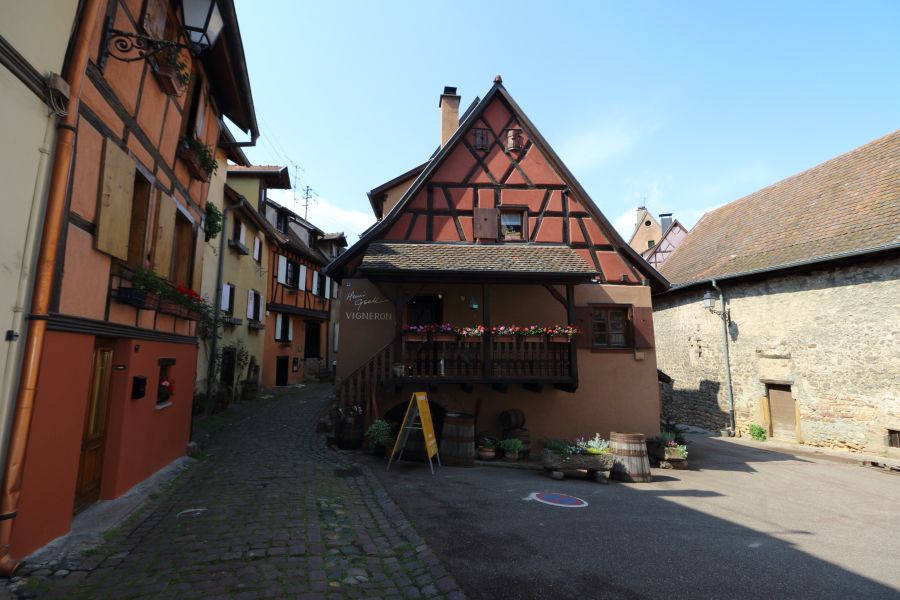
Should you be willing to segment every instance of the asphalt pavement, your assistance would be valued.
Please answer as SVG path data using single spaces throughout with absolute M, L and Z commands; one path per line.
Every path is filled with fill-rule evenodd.
M 827 457 L 810 457 L 728 443 L 720 439 L 692 436 L 689 471 L 654 469 L 652 484 L 599 483 L 577 479 L 553 480 L 540 471 L 479 467 L 471 468 L 443 467 L 431 476 L 425 463 L 402 462 L 386 472 L 378 458 L 364 458 L 404 513 L 471 598 L 500 599 L 558 598 L 836 598 L 900 598 L 900 476 Z M 527 499 L 534 492 L 562 492 L 588 501 L 585 508 L 558 508 Z

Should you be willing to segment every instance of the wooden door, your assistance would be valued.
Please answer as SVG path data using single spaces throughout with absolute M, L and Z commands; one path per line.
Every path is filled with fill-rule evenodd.
M 109 342 L 98 341 L 94 351 L 92 373 L 83 432 L 74 507 L 75 512 L 82 510 L 99 499 L 101 484 L 107 425 L 107 418 L 109 410 L 109 397 L 113 355 L 113 345 Z
M 771 419 L 772 437 L 785 440 L 796 441 L 796 415 L 795 402 L 792 396 L 790 385 L 777 385 L 771 384 L 767 386 Z
M 289 356 L 278 356 L 276 359 L 276 386 L 284 386 L 288 385 Z

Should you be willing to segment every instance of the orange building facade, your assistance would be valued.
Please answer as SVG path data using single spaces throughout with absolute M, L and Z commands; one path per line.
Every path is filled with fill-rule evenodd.
M 180 307 L 141 294 L 141 280 L 152 279 L 166 288 L 200 289 L 204 212 L 211 174 L 203 168 L 202 148 L 214 157 L 220 144 L 220 118 L 225 115 L 255 138 L 257 129 L 233 2 L 220 0 L 216 7 L 226 27 L 203 53 L 180 50 L 181 73 L 171 74 L 161 56 L 127 62 L 107 54 L 104 39 L 107 24 L 118 30 L 186 44 L 181 3 L 164 0 L 104 0 L 81 3 L 71 47 L 89 49 L 80 90 L 73 88 L 75 113 L 71 120 L 75 140 L 47 314 L 36 316 L 46 322 L 32 416 L 28 429 L 17 514 L 11 524 L 11 553 L 21 559 L 69 530 L 74 513 L 101 499 L 115 498 L 185 453 L 189 437 L 198 342 L 195 318 Z
M 379 417 L 398 422 L 411 392 L 428 390 L 438 438 L 444 413 L 466 413 L 474 417 L 476 430 L 501 434 L 499 414 L 512 408 L 524 412 L 532 438 L 586 436 L 623 431 L 657 435 L 660 416 L 650 290 L 665 290 L 668 283 L 622 240 L 602 213 L 498 80 L 483 99 L 477 99 L 461 117 L 455 88 L 446 88 L 441 98 L 441 149 L 426 163 L 370 192 L 370 200 L 379 222 L 328 266 L 327 273 L 340 280 L 340 345 L 336 373 L 337 404 L 343 416 L 364 414 L 367 422 Z M 565 326 L 577 328 L 578 335 L 556 334 Z

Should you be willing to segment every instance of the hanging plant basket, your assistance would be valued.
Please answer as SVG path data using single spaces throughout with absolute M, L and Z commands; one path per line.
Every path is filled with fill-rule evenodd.
M 160 299 L 158 295 L 145 290 L 132 287 L 127 288 L 117 288 L 115 298 L 117 302 L 130 305 L 142 309 L 149 309 L 151 310 L 159 308 Z

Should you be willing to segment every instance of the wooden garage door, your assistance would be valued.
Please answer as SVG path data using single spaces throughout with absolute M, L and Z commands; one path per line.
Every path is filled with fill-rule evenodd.
M 795 402 L 792 395 L 790 386 L 769 384 L 767 387 L 772 425 L 772 437 L 775 438 L 796 441 L 796 419 Z

